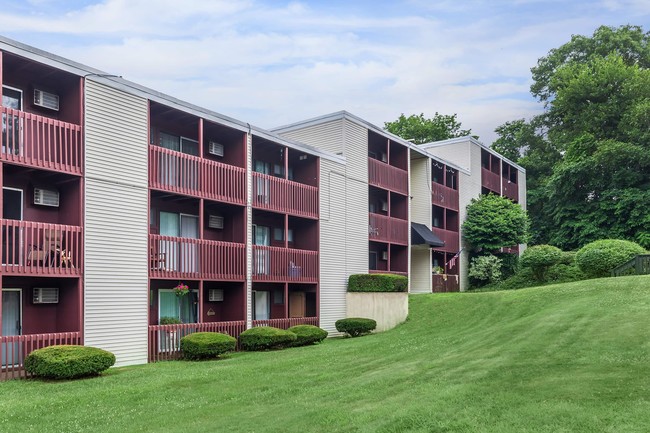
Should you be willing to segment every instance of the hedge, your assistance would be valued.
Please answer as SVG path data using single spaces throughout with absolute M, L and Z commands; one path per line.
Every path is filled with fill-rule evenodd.
M 298 337 L 292 332 L 273 327 L 255 327 L 242 332 L 239 337 L 240 347 L 244 350 L 250 351 L 274 349 L 279 349 L 290 346 Z
M 24 360 L 24 367 L 27 372 L 35 376 L 50 379 L 73 379 L 82 377 L 98 375 L 115 364 L 115 356 L 110 352 L 95 347 L 72 345 L 54 345 L 31 352 Z
M 586 276 L 592 278 L 605 277 L 609 276 L 611 271 L 618 266 L 627 262 L 638 255 L 647 253 L 645 249 L 636 243 L 627 240 L 607 239 L 592 242 L 581 248 L 576 254 L 575 260 L 577 265 Z
M 335 321 L 335 326 L 338 331 L 345 333 L 352 337 L 357 337 L 369 333 L 376 328 L 376 321 L 372 319 L 366 318 L 347 318 Z
M 390 274 L 354 274 L 349 276 L 348 287 L 348 292 L 406 292 L 408 289 L 408 278 L 405 276 Z
M 182 337 L 180 341 L 180 347 L 183 354 L 184 358 L 193 360 L 215 358 L 227 352 L 235 350 L 237 341 L 235 338 L 225 334 L 213 332 L 197 332 Z
M 537 245 L 528 248 L 524 251 L 521 257 L 520 263 L 522 267 L 528 267 L 532 269 L 535 279 L 540 282 L 546 281 L 546 275 L 550 267 L 560 263 L 563 257 L 563 252 L 557 247 L 549 245 Z
M 288 328 L 288 331 L 294 333 L 297 338 L 292 344 L 292 346 L 304 346 L 319 343 L 327 337 L 328 333 L 324 330 L 316 326 L 310 325 L 298 325 Z

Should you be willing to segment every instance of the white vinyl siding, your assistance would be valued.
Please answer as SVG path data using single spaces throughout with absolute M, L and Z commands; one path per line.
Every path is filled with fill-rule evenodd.
M 147 363 L 148 325 L 148 225 L 147 100 L 86 80 L 85 245 L 84 335 L 86 345 L 99 347 L 114 353 L 117 359 L 116 365 Z
M 410 188 L 412 199 L 410 200 L 411 214 L 411 221 L 431 227 L 431 211 L 432 207 L 431 192 L 431 159 L 418 156 L 417 154 L 416 159 L 410 159 Z M 410 276 L 409 274 L 410 289 L 410 293 L 424 293 L 431 292 L 432 283 L 431 268 L 431 253 L 429 248 L 420 247 L 411 248 Z
M 338 119 L 317 125 L 308 127 L 301 129 L 292 130 L 279 133 L 285 137 L 315 147 L 319 149 L 333 153 L 338 153 L 345 152 L 343 137 L 343 119 Z
M 345 318 L 346 313 L 347 269 L 347 257 L 341 244 L 346 238 L 346 201 L 341 196 L 346 189 L 345 166 L 338 163 L 321 159 L 320 178 L 320 250 L 319 254 L 320 262 L 320 327 L 331 333 L 337 333 L 334 324 L 338 319 Z

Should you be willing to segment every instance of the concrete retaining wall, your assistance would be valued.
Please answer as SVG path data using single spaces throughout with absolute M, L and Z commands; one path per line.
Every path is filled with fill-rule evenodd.
M 364 292 L 348 292 L 346 296 L 347 304 L 347 317 L 361 317 L 374 319 L 377 323 L 376 331 L 378 332 L 390 329 L 405 321 L 408 315 L 408 293 Z

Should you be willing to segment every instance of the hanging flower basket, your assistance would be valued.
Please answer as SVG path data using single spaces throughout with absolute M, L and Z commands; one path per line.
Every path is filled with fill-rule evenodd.
M 175 295 L 180 298 L 188 294 L 189 292 L 189 287 L 183 283 L 179 283 L 176 287 L 173 288 Z

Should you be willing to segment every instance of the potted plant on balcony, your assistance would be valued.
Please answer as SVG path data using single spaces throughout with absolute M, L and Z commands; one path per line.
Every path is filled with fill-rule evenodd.
M 182 297 L 186 296 L 189 292 L 189 287 L 180 281 L 177 286 L 173 288 L 175 295 L 179 298 L 179 302 Z

